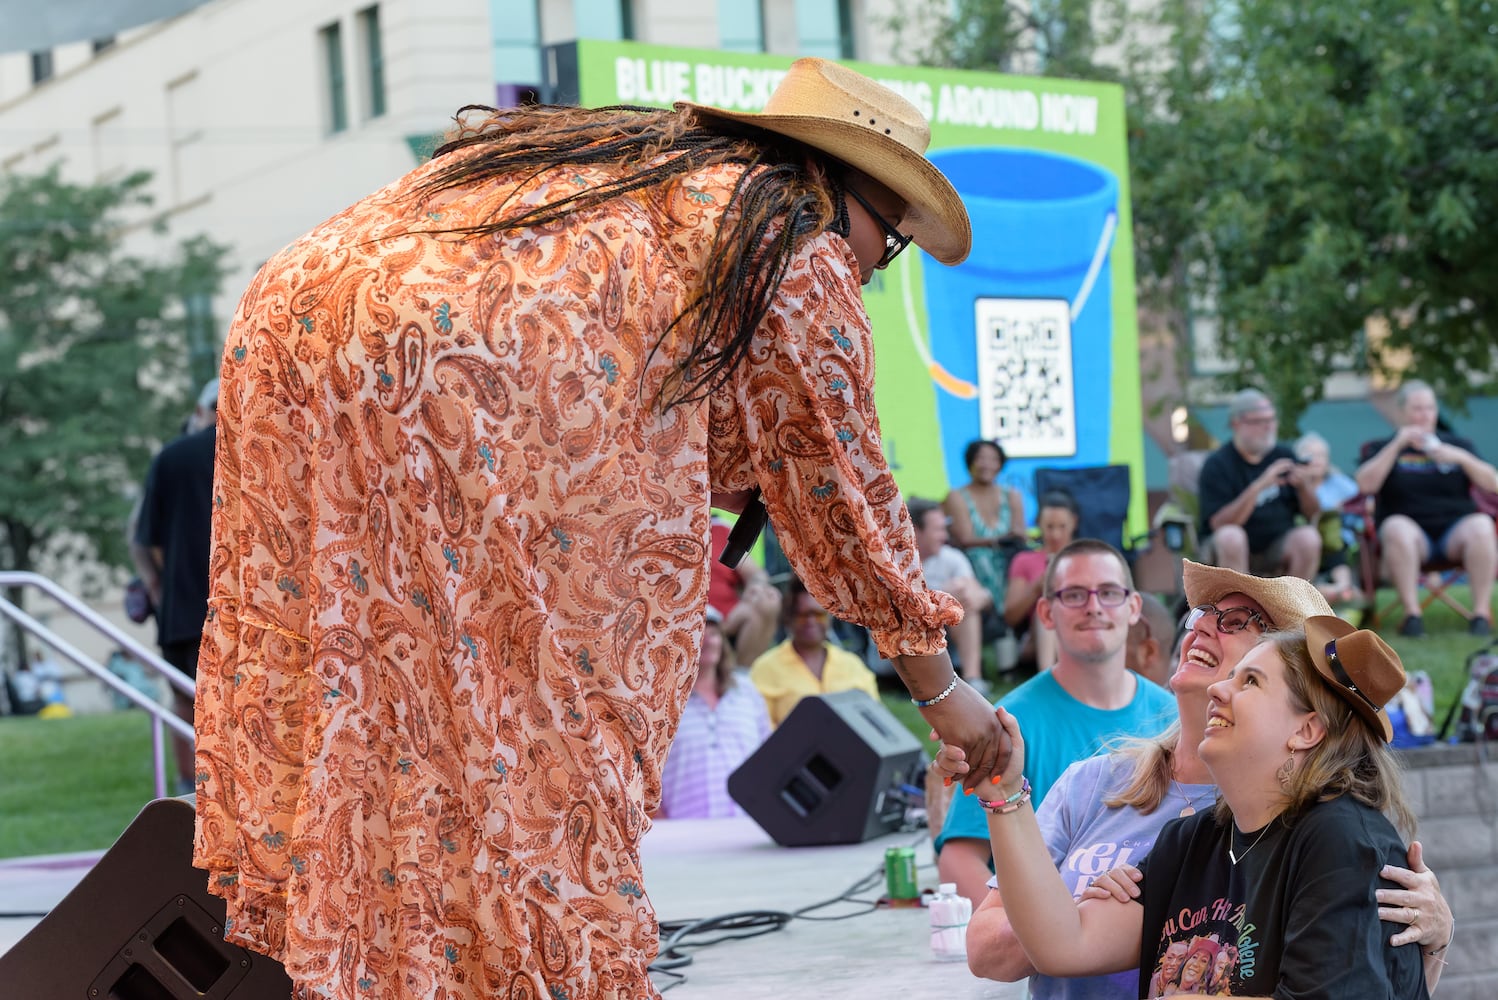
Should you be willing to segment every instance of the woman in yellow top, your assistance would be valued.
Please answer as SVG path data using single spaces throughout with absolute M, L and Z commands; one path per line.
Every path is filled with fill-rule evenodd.
M 749 676 L 768 705 L 772 725 L 778 726 L 802 698 L 848 690 L 862 690 L 872 698 L 878 698 L 876 677 L 859 657 L 828 642 L 830 616 L 799 579 L 793 578 L 787 587 L 782 620 L 789 637 L 755 660 Z
M 227 337 L 222 369 L 210 592 L 198 685 L 195 861 L 228 904 L 227 938 L 282 960 L 300 995 L 365 1000 L 654 996 L 645 967 L 657 951 L 657 924 L 641 884 L 637 845 L 659 800 L 661 767 L 695 675 L 708 583 L 709 503 L 759 488 L 787 555 L 825 607 L 869 627 L 936 729 L 978 763 L 971 785 L 1003 765 L 1006 744 L 986 701 L 954 678 L 942 633 L 961 613 L 949 597 L 925 589 L 911 529 L 884 457 L 872 402 L 874 364 L 859 286 L 913 239 L 941 262 L 962 260 L 971 237 L 957 194 L 923 155 L 930 133 L 916 110 L 890 91 L 831 62 L 800 60 L 759 115 L 683 105 L 675 110 L 512 108 L 467 121 L 432 161 L 335 216 L 271 259 L 248 287 Z

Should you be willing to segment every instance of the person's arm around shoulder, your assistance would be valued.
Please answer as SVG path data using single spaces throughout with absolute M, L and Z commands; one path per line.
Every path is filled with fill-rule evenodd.
M 1423 845 L 1415 840 L 1408 847 L 1408 868 L 1386 864 L 1379 875 L 1400 887 L 1396 889 L 1378 888 L 1375 893 L 1380 920 L 1404 924 L 1404 928 L 1389 938 L 1389 944 L 1397 946 L 1415 942 L 1420 947 L 1427 990 L 1434 993 L 1447 961 L 1447 953 L 1454 938 L 1455 924 L 1449 905 L 1434 874 L 1423 862 Z
M 1360 492 L 1364 494 L 1375 494 L 1380 491 L 1393 468 L 1400 453 L 1410 447 L 1418 447 L 1424 438 L 1424 433 L 1413 426 L 1403 426 L 1381 446 L 1372 450 L 1365 446 L 1364 453 L 1368 455 L 1356 470 L 1354 477 Z
M 1292 996 L 1402 996 L 1399 983 L 1390 982 L 1388 961 L 1364 959 L 1330 966 L 1325 959 L 1328 954 L 1380 956 L 1389 944 L 1377 911 L 1375 889 L 1383 865 L 1378 831 L 1382 817 L 1370 809 L 1342 800 L 1334 800 L 1314 806 L 1294 824 L 1284 876 L 1289 887 L 1284 946 L 1280 962 L 1280 984 Z

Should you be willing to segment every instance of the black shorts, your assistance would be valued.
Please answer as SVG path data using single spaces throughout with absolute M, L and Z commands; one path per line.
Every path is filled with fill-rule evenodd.
M 200 642 L 200 638 L 163 644 L 161 648 L 162 658 L 190 678 L 196 679 Z

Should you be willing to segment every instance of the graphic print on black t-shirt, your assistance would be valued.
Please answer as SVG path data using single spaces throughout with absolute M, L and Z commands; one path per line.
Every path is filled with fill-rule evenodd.
M 1380 812 L 1344 796 L 1311 805 L 1291 820 L 1279 817 L 1257 830 L 1241 831 L 1206 812 L 1168 822 L 1143 862 L 1139 996 L 1207 995 L 1316 997 L 1320 1000 L 1365 1000 L 1369 997 L 1427 1000 L 1419 947 L 1390 945 L 1387 940 L 1403 926 L 1379 921 L 1375 890 L 1396 887 L 1378 874 L 1385 863 L 1404 864 L 1406 848 L 1395 830 Z
M 1147 996 L 1154 997 L 1182 994 L 1222 996 L 1243 993 L 1242 985 L 1253 978 L 1255 961 L 1259 948 L 1255 926 L 1247 920 L 1245 905 L 1227 896 L 1219 896 L 1197 910 L 1184 909 L 1175 917 L 1167 920 L 1162 930 L 1157 959 L 1151 970 Z

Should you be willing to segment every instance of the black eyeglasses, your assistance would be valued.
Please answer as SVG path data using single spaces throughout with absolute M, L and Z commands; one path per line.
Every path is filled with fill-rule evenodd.
M 844 190 L 867 211 L 885 233 L 885 252 L 875 266 L 876 269 L 884 269 L 908 246 L 913 237 L 901 233 L 886 219 L 853 187 L 849 186 Z
M 1270 624 L 1261 614 L 1246 607 L 1233 607 L 1220 609 L 1213 605 L 1203 605 L 1192 608 L 1185 621 L 1185 629 L 1189 631 L 1208 614 L 1216 615 L 1216 630 L 1223 634 L 1236 634 L 1254 624 L 1261 633 L 1269 630 Z
M 1117 585 L 1105 585 L 1095 589 L 1091 589 L 1078 586 L 1063 588 L 1051 593 L 1049 597 L 1067 608 L 1078 609 L 1085 607 L 1095 594 L 1100 606 L 1107 608 L 1117 607 L 1123 604 L 1133 591 L 1128 588 Z

